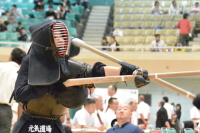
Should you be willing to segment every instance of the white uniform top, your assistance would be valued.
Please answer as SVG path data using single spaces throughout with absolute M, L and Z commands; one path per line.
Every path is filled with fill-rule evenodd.
M 161 52 L 165 52 L 161 49 L 163 48 L 167 47 L 166 46 L 165 42 L 162 40 L 158 41 L 160 42 L 155 42 L 157 41 L 155 40 L 151 42 L 150 47 L 152 48 L 161 47 L 159 49 L 155 49 L 155 50 Z
M 105 124 L 104 123 L 105 127 L 110 127 L 111 125 L 112 120 L 115 119 L 116 119 L 116 115 L 114 111 L 111 109 L 109 107 L 105 114 L 105 119 L 106 117 Z
M 72 124 L 74 126 L 79 125 L 83 125 L 93 127 L 98 127 L 98 125 L 97 120 L 94 113 L 90 115 L 84 107 L 80 110 L 78 111 L 77 111 L 73 119 Z
M 105 113 L 108 107 L 108 102 L 111 97 L 110 96 L 108 96 L 103 100 L 103 105 L 104 111 Z M 118 102 L 119 100 L 119 99 L 117 95 L 116 94 L 112 96 L 112 98 L 117 98 Z
M 194 106 L 193 106 L 190 111 L 190 117 L 191 119 L 196 118 L 200 118 L 200 111 Z M 196 127 L 196 123 L 199 123 L 200 121 L 200 120 L 193 120 L 193 121 Z
M 171 5 L 168 12 L 169 15 L 179 15 L 179 10 L 178 5 L 175 9 L 173 5 Z
M 132 114 L 131 120 L 131 124 L 136 125 L 137 127 L 138 123 L 138 117 L 137 119 L 138 115 L 136 111 L 133 111 Z
M 105 121 L 106 121 L 105 117 L 105 113 L 99 110 L 96 110 L 94 113 L 97 120 L 98 127 L 102 125 L 101 124 L 99 119 L 97 115 L 98 112 L 100 118 L 103 123 L 103 125 L 105 125 Z
M 143 114 L 144 118 L 144 119 L 148 119 L 148 115 L 150 112 L 150 106 L 146 103 L 142 101 L 142 103 L 141 101 L 138 105 L 137 111 L 138 115 L 138 117 L 136 118 L 141 119 L 140 114 Z
M 14 89 L 15 84 L 17 77 L 17 72 L 19 69 L 19 65 L 17 63 L 13 62 L 1 63 L 0 61 L 0 95 L 1 93 L 0 100 L 0 104 L 6 104 L 10 106 L 12 106 L 13 102 L 11 103 L 9 103 L 9 100 Z
M 165 110 L 166 109 L 168 117 L 168 119 L 171 119 L 171 116 L 175 114 L 174 109 L 172 105 L 168 103 L 165 103 L 164 106 Z

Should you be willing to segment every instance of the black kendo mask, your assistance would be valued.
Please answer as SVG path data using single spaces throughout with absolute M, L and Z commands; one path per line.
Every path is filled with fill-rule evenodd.
M 61 22 L 53 20 L 50 20 L 45 22 L 31 25 L 29 28 L 32 38 L 32 43 L 31 47 L 29 51 L 30 57 L 29 61 L 28 80 L 29 85 L 50 85 L 56 82 L 60 79 L 60 71 L 62 74 L 69 75 L 70 73 L 67 63 L 68 59 L 67 56 L 69 52 L 70 46 L 70 42 L 68 30 L 66 26 Z

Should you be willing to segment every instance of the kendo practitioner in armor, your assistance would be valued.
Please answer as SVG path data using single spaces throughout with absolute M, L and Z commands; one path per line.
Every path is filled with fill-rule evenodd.
M 76 108 L 80 107 L 85 103 L 88 96 L 88 92 L 86 88 L 92 88 L 92 85 L 86 85 L 66 87 L 62 83 L 68 79 L 79 78 L 94 77 L 107 76 L 130 75 L 134 74 L 136 77 L 134 81 L 136 86 L 138 88 L 149 84 L 148 75 L 147 71 L 138 67 L 124 62 L 120 62 L 122 67 L 117 67 L 107 66 L 100 62 L 96 62 L 93 66 L 80 62 L 69 59 L 72 57 L 78 55 L 80 49 L 72 44 L 70 39 L 67 27 L 61 22 L 55 20 L 51 20 L 40 23 L 31 25 L 29 28 L 32 38 L 32 44 L 27 55 L 22 62 L 20 70 L 18 71 L 18 75 L 13 94 L 15 100 L 21 104 L 24 110 L 22 115 L 16 124 L 13 133 L 30 133 L 28 132 L 41 133 L 43 132 L 48 133 L 64 133 L 64 128 L 63 130 L 62 124 L 59 118 L 65 114 L 66 108 Z

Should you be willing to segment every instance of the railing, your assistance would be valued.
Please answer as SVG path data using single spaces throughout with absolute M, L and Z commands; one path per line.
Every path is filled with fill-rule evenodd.
M 192 46 L 186 47 L 180 47 L 182 46 L 174 47 L 164 47 L 166 48 L 161 47 L 150 47 L 150 44 L 149 47 L 143 46 L 136 46 L 138 47 L 132 46 L 116 46 L 116 48 L 120 48 L 120 51 L 124 51 L 141 52 L 151 52 L 150 50 L 151 48 L 154 49 L 163 49 L 167 50 L 164 52 L 179 52 L 177 51 L 184 52 L 200 52 L 200 46 L 198 47 L 190 47 Z M 9 47 L 9 45 L 19 45 L 19 47 L 25 49 L 29 49 L 31 45 L 31 42 L 8 42 L 0 41 L 0 47 Z M 108 46 L 92 46 L 100 50 L 103 48 L 105 48 L 109 49 L 112 47 Z M 88 50 L 84 49 L 82 49 L 82 52 L 88 52 Z M 116 52 L 112 48 L 110 52 Z M 4 46 L 1 46 L 1 44 L 4 44 Z M 5 46 L 5 44 L 8 44 L 8 46 Z M 131 48 L 133 50 L 130 50 Z M 127 50 L 128 48 L 129 50 Z

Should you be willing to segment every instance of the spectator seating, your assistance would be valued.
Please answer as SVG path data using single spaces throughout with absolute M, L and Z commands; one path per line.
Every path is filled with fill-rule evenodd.
M 122 0 L 115 0 L 114 9 L 114 23 L 113 28 L 116 29 L 120 29 L 123 33 L 123 37 L 116 37 L 116 40 L 119 42 L 120 46 L 134 46 L 135 50 L 139 49 L 139 47 L 145 47 L 145 46 L 149 47 L 150 43 L 154 40 L 155 40 L 154 34 L 159 34 L 161 35 L 161 39 L 164 40 L 168 47 L 169 46 L 174 46 L 174 44 L 176 44 L 179 37 L 179 29 L 176 28 L 176 24 L 177 25 L 179 20 L 183 18 L 182 14 L 178 15 L 171 15 L 165 14 L 155 15 L 151 14 L 152 8 L 153 4 L 154 6 L 155 1 L 151 1 L 143 0 L 139 1 L 133 0 L 127 1 L 129 0 L 120 1 Z M 180 12 L 190 12 L 193 6 L 195 1 L 191 1 L 177 0 L 177 4 L 180 8 Z M 161 6 L 164 11 L 168 11 L 168 10 L 172 3 L 172 1 L 168 1 L 166 0 L 164 1 L 159 1 Z M 192 23 L 192 28 L 193 30 L 196 24 L 197 23 L 194 22 L 200 20 L 200 15 L 191 15 L 190 14 L 189 19 Z M 149 51 L 149 48 L 145 49 Z M 190 32 L 193 33 L 193 31 Z

